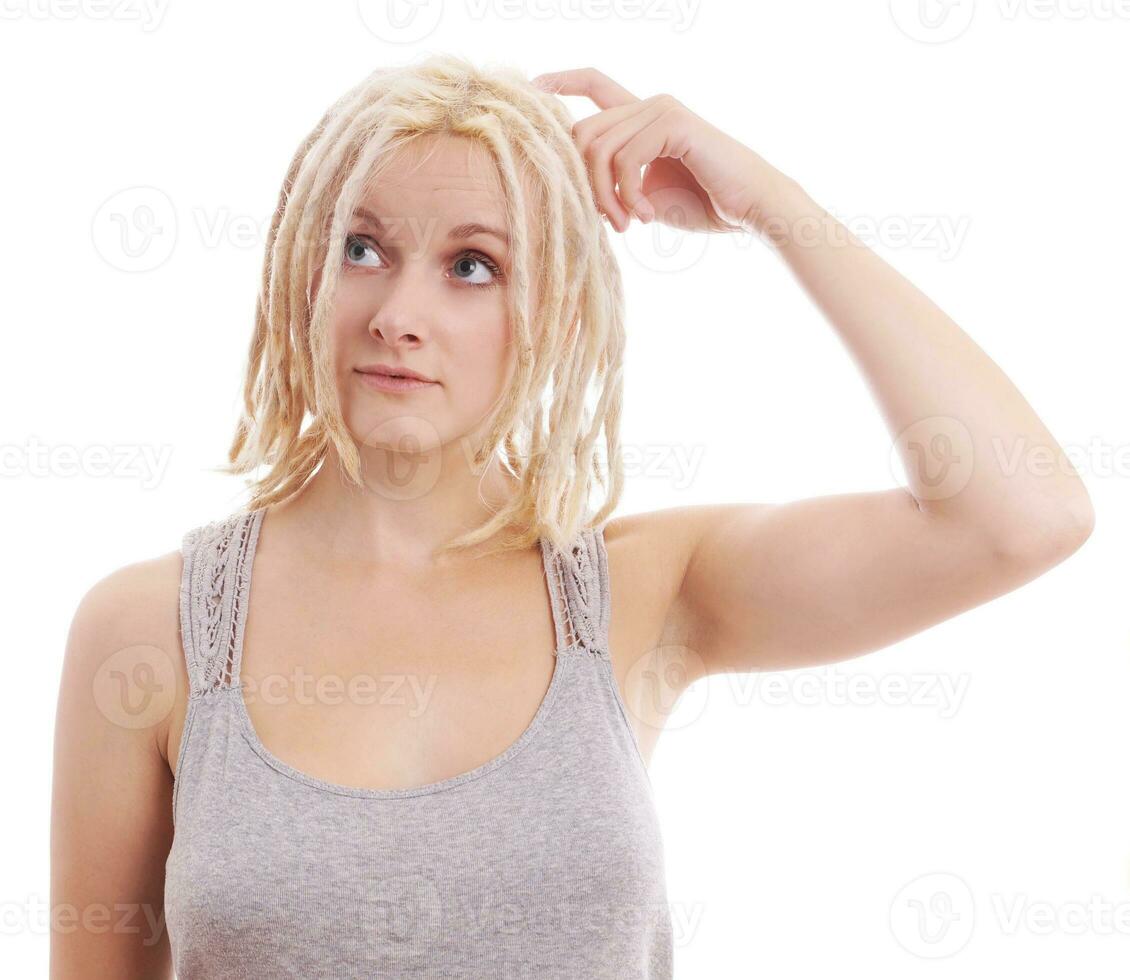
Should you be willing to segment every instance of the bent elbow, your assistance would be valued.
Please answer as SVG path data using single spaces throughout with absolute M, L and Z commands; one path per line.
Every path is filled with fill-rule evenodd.
M 1095 524 L 1095 513 L 1089 494 L 1084 489 L 1054 510 L 1029 523 L 1024 533 L 1011 536 L 998 550 L 1011 564 L 1049 568 L 1061 562 L 1079 549 L 1092 534 Z

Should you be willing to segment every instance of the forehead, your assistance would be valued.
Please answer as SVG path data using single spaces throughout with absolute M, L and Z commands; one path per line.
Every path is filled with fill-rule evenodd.
M 505 213 L 505 201 L 496 167 L 488 151 L 475 140 L 456 136 L 423 136 L 398 149 L 383 163 L 370 184 L 363 203 L 372 210 L 391 212 L 409 202 L 414 206 L 429 204 L 438 209 L 451 206 L 472 207 L 486 217 L 501 221 Z
M 428 134 L 396 149 L 374 172 L 356 209 L 396 220 L 439 222 L 447 228 L 473 223 L 508 231 L 505 198 L 497 165 L 488 149 L 475 139 L 449 134 Z M 522 180 L 528 211 L 527 230 L 532 239 L 537 232 L 536 205 L 529 179 L 523 173 Z

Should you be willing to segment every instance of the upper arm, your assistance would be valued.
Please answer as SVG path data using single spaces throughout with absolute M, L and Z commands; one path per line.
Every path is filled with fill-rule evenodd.
M 779 504 L 736 504 L 684 507 L 660 513 L 655 526 L 683 564 L 682 579 L 670 606 L 666 630 L 687 647 L 688 668 L 693 675 L 801 666 L 833 662 L 882 648 L 1015 588 L 1062 560 L 1084 541 L 1090 529 L 1071 527 L 1070 518 L 1051 523 L 1032 545 L 1004 544 L 1001 540 L 922 509 L 904 488 L 883 491 L 832 495 Z
M 164 734 L 181 685 L 174 658 L 180 655 L 176 623 L 175 555 L 122 568 L 96 583 L 81 600 L 70 625 L 59 688 L 55 726 L 51 840 L 51 977 L 57 980 L 76 978 L 151 978 L 172 976 L 163 911 L 164 867 L 172 840 L 171 774 L 163 753 Z

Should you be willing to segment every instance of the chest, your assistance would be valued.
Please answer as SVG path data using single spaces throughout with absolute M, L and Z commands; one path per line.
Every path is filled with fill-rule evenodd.
M 498 582 L 430 582 L 426 589 L 341 575 L 308 575 L 299 580 L 276 573 L 266 564 L 256 569 L 256 586 L 249 608 L 240 670 L 247 713 L 263 745 L 289 764 L 320 779 L 351 786 L 400 789 L 435 782 L 472 769 L 502 753 L 531 723 L 550 685 L 555 665 L 555 632 L 548 596 L 530 586 L 540 584 L 536 576 L 509 576 Z
M 402 574 L 382 578 L 369 570 L 322 567 L 260 547 L 252 564 L 254 583 L 239 614 L 243 625 L 239 672 L 248 722 L 267 752 L 316 779 L 347 786 L 389 789 L 423 786 L 472 770 L 506 751 L 530 725 L 552 684 L 558 630 L 568 632 L 568 616 L 559 603 L 555 609 L 547 570 L 536 552 L 518 556 L 474 577 L 429 577 L 416 583 Z M 610 648 L 615 687 L 641 755 L 648 763 L 678 691 L 656 690 L 667 674 L 651 667 L 663 606 L 648 599 L 662 590 L 619 588 L 610 624 Z M 167 733 L 168 759 L 178 760 L 186 706 L 182 700 L 173 711 Z M 609 559 L 618 583 L 627 572 L 623 556 Z
M 367 975 L 418 976 L 440 960 L 448 977 L 506 976 L 670 976 L 671 929 L 664 896 L 662 840 L 641 753 L 655 729 L 648 718 L 626 709 L 620 685 L 654 675 L 608 655 L 611 649 L 645 649 L 654 626 L 641 603 L 625 602 L 609 637 L 602 626 L 609 586 L 590 571 L 603 567 L 603 550 L 591 546 L 590 559 L 569 581 L 567 611 L 550 569 L 533 554 L 467 578 L 379 573 L 315 567 L 294 553 L 259 551 L 253 562 L 202 566 L 201 582 L 222 584 L 217 603 L 205 590 L 188 592 L 193 655 L 206 651 L 187 713 L 172 723 L 185 738 L 173 801 L 176 831 L 165 871 L 167 922 L 176 968 L 184 976 L 349 973 L 364 964 Z M 628 687 L 628 702 L 656 703 Z M 585 643 L 568 645 L 571 623 Z M 580 924 L 584 935 L 562 944 Z
M 585 654 L 564 655 L 557 696 L 574 709 L 547 717 L 537 737 L 509 762 L 488 775 L 437 791 L 396 798 L 348 795 L 280 776 L 240 740 L 233 691 L 205 698 L 196 706 L 195 747 L 182 787 L 176 836 L 166 867 L 167 924 L 181 975 L 206 976 L 221 961 L 232 975 L 358 975 L 403 976 L 431 975 L 440 960 L 448 977 L 482 977 L 485 962 L 491 975 L 532 976 L 527 970 L 583 924 L 581 947 L 567 946 L 558 976 L 635 976 L 639 961 L 667 955 L 671 927 L 665 908 L 662 836 L 643 773 L 616 735 L 598 722 L 606 713 L 600 665 Z M 576 958 L 593 952 L 592 963 Z

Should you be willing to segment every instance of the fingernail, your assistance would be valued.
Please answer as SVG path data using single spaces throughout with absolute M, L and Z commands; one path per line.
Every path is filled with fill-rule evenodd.
M 647 223 L 651 221 L 655 216 L 653 208 L 646 199 L 641 198 L 633 210 L 636 215 L 642 222 Z

